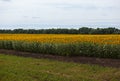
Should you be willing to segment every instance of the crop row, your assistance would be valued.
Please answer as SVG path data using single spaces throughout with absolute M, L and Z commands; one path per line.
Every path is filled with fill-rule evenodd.
M 32 42 L 20 41 L 16 41 L 10 40 L 12 41 L 5 40 L 1 40 L 0 43 L 0 49 L 6 49 L 15 50 L 22 51 L 31 52 L 45 54 L 59 55 L 62 56 L 87 56 L 92 57 L 107 58 L 115 58 L 120 59 L 120 45 L 118 44 L 99 44 L 86 42 L 76 43 L 48 43 Z

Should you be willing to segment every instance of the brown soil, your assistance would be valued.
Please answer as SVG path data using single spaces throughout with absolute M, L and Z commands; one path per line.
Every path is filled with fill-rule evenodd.
M 88 57 L 83 57 L 79 56 L 75 57 L 69 57 L 61 56 L 51 55 L 41 54 L 35 53 L 23 52 L 11 50 L 8 50 L 0 49 L 0 53 L 10 55 L 14 55 L 26 57 L 41 58 L 46 58 L 60 61 L 71 62 L 79 63 L 86 64 L 95 64 L 103 66 L 112 67 L 120 68 L 120 59 L 114 59 L 102 58 Z

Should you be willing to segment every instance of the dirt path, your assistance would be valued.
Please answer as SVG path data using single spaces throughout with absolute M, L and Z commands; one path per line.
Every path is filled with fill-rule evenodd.
M 60 61 L 71 62 L 79 63 L 86 64 L 95 64 L 103 66 L 114 67 L 120 68 L 120 59 L 106 59 L 102 58 L 88 57 L 79 57 L 81 56 L 77 57 L 79 56 L 75 57 L 71 57 L 57 56 L 53 55 L 39 54 L 35 53 L 23 52 L 11 50 L 8 50 L 0 49 L 0 52 L 1 54 L 14 55 L 26 57 L 41 58 L 46 58 Z

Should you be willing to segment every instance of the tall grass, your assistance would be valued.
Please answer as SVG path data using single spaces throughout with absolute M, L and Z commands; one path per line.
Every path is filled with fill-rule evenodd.
M 0 43 L 0 49 L 8 49 L 22 51 L 31 52 L 45 54 L 59 55 L 64 56 L 86 56 L 93 57 L 108 58 L 115 58 L 120 59 L 120 46 L 118 43 L 117 45 L 113 44 L 114 45 L 110 44 L 99 44 L 86 42 L 76 43 L 47 43 L 33 42 L 17 41 L 11 41 L 5 40 L 1 40 Z

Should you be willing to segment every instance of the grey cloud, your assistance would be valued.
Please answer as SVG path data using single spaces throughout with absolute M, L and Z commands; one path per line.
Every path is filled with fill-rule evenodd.
M 113 4 L 113 3 L 108 4 L 110 5 L 101 5 L 99 3 L 99 5 L 92 3 L 48 3 L 50 4 L 45 4 L 52 7 L 55 7 L 61 9 L 66 9 L 64 10 L 69 9 L 77 9 L 90 10 L 99 10 L 97 9 L 106 10 L 119 10 L 120 8 L 120 6 L 114 5 L 116 4 L 112 5 L 109 4 Z
M 108 9 L 103 7 L 98 6 L 91 4 L 93 5 L 89 4 L 71 4 L 63 3 L 61 4 L 49 4 L 50 6 L 63 9 L 78 9 L 91 10 L 104 9 Z M 110 9 L 114 7 L 108 7 Z
M 31 18 L 35 19 L 39 19 L 41 17 L 36 17 L 38 16 L 34 17 Z
M 120 0 L 116 1 L 117 0 L 70 0 L 72 1 L 66 0 L 30 0 L 0 0 L 0 23 L 36 23 L 52 23 L 57 24 L 55 23 L 68 24 L 74 24 L 90 22 L 119 22 L 120 16 L 120 5 L 118 4 L 120 1 Z M 92 2 L 93 1 L 95 2 Z M 92 19 L 93 18 L 95 19 Z
M 30 16 L 23 16 L 23 18 L 28 18 Z
M 12 0 L 0 0 L 3 1 L 8 2 Z

